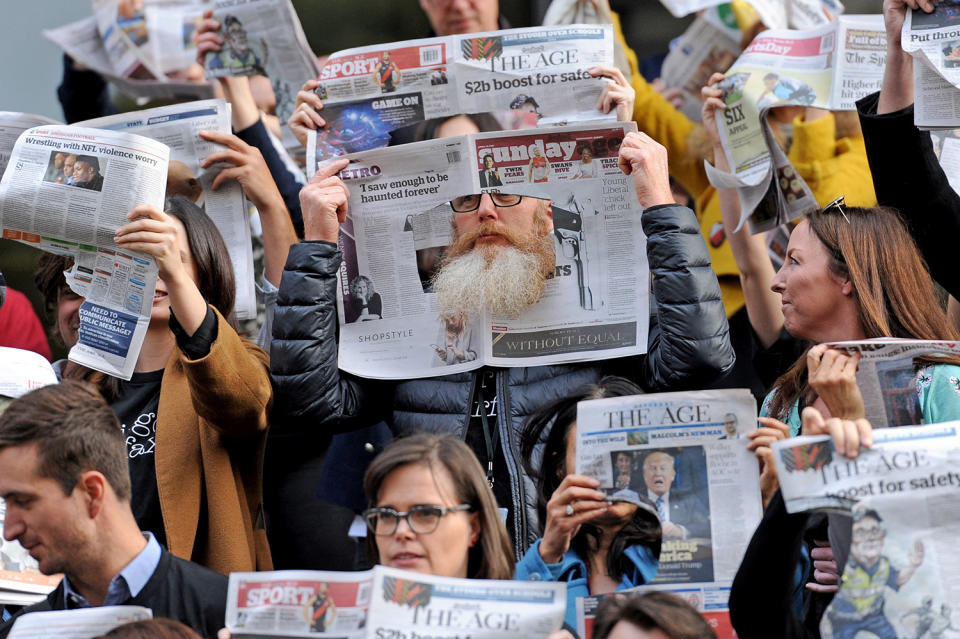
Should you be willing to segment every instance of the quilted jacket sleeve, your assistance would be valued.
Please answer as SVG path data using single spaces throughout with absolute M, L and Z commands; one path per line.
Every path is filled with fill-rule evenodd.
M 716 275 L 712 269 L 706 246 L 693 211 L 678 205 L 660 205 L 645 210 L 642 217 L 643 230 L 647 237 L 647 254 L 652 279 L 651 318 L 647 356 L 632 360 L 642 362 L 642 369 L 638 373 L 642 387 L 651 392 L 697 389 L 710 382 L 714 382 L 733 367 L 735 356 L 729 338 L 729 328 Z
M 344 432 L 372 424 L 383 418 L 384 412 L 377 412 L 377 408 L 389 410 L 388 394 L 382 382 L 363 380 L 338 370 L 338 321 L 336 307 L 336 274 L 341 262 L 341 254 L 334 244 L 323 242 L 302 242 L 291 247 L 282 277 L 276 304 L 271 349 L 271 378 L 275 392 L 274 417 L 275 430 L 323 427 L 328 433 Z

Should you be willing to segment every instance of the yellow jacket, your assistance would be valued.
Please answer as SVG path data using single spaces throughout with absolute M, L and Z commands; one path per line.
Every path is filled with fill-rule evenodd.
M 719 280 L 728 317 L 739 310 L 744 304 L 736 263 L 722 232 L 723 227 L 717 192 L 709 183 L 701 159 L 688 148 L 688 139 L 692 131 L 699 126 L 677 110 L 646 82 L 639 72 L 635 53 L 626 46 L 617 16 L 613 16 L 616 38 L 626 48 L 633 75 L 632 83 L 636 93 L 634 117 L 639 129 L 667 148 L 671 176 L 693 197 L 702 234 L 706 240 L 713 267 Z M 809 123 L 799 117 L 794 120 L 793 142 L 788 155 L 790 161 L 807 183 L 821 207 L 843 194 L 850 206 L 875 206 L 877 202 L 862 135 L 837 139 L 835 117 L 831 115 Z

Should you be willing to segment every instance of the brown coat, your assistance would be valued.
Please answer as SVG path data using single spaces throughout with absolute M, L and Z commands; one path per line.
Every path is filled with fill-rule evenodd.
M 169 551 L 179 557 L 190 560 L 222 573 L 273 569 L 262 516 L 262 470 L 269 411 L 273 396 L 269 376 L 269 357 L 263 350 L 242 337 L 218 314 L 218 334 L 207 356 L 191 361 L 176 347 L 165 369 L 161 385 L 157 419 L 155 460 L 159 498 Z

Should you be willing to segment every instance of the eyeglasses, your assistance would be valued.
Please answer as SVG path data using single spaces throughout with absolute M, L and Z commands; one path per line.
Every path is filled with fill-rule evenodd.
M 876 541 L 881 539 L 885 536 L 886 530 L 882 527 L 875 526 L 867 528 L 854 529 L 852 533 L 852 539 L 857 542 L 868 541 Z
M 459 213 L 464 213 L 474 211 L 479 208 L 481 200 L 483 194 L 469 194 L 452 199 L 449 203 L 454 212 Z M 502 208 L 512 207 L 518 205 L 523 200 L 523 196 L 514 194 L 507 194 L 495 192 L 487 193 L 495 206 Z
M 391 508 L 372 508 L 364 511 L 363 516 L 369 529 L 377 536 L 389 536 L 394 534 L 398 528 L 400 519 L 405 519 L 407 524 L 414 533 L 421 534 L 433 533 L 437 528 L 442 517 L 451 512 L 468 511 L 474 508 L 469 504 L 461 504 L 453 507 L 443 507 L 431 505 L 419 505 L 411 507 L 408 512 L 399 512 Z
M 841 195 L 829 203 L 823 208 L 823 212 L 826 213 L 834 208 L 840 213 L 849 225 L 850 221 L 844 210 L 845 202 L 845 196 Z

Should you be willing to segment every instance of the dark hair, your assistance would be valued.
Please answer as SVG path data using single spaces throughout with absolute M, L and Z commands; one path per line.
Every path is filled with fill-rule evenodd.
M 479 517 L 481 530 L 479 540 L 469 551 L 467 574 L 469 578 L 509 580 L 513 578 L 514 564 L 511 544 L 497 508 L 497 504 L 480 464 L 470 448 L 461 440 L 449 434 L 417 433 L 393 441 L 373 460 L 364 477 L 364 488 L 370 507 L 376 506 L 383 483 L 392 472 L 402 467 L 414 464 L 426 466 L 433 473 L 440 464 L 450 473 L 459 502 L 469 504 Z M 369 554 L 374 563 L 379 563 L 379 554 L 373 534 L 368 534 Z
M 171 619 L 163 618 L 152 619 L 133 622 L 119 626 L 95 639 L 201 639 L 199 635 L 189 627 L 182 623 Z
M 537 493 L 537 510 L 541 531 L 546 522 L 546 505 L 566 475 L 574 470 L 565 467 L 567 445 L 577 416 L 577 405 L 580 401 L 643 394 L 643 389 L 623 377 L 605 376 L 596 384 L 583 385 L 569 394 L 546 404 L 528 417 L 521 434 L 520 454 L 527 473 L 534 479 Z M 646 509 L 640 506 L 632 520 L 616 536 L 607 555 L 607 569 L 611 577 L 618 580 L 631 569 L 632 563 L 624 551 L 631 546 L 641 544 L 650 547 L 656 557 L 660 554 L 661 534 L 658 520 Z M 581 558 L 589 557 L 591 544 L 598 536 L 599 532 L 593 525 L 583 524 L 570 544 Z
M 223 28 L 226 29 L 235 24 L 241 27 L 243 26 L 241 21 L 235 15 L 229 14 L 224 17 L 223 22 Z
M 52 253 L 42 252 L 38 260 L 37 270 L 34 276 L 34 284 L 43 297 L 46 312 L 51 318 L 55 315 L 60 293 L 67 285 L 63 272 L 72 268 L 74 262 L 73 258 Z M 56 331 L 56 322 L 54 322 L 53 334 L 62 342 L 61 336 Z
M 411 139 L 406 142 L 430 140 L 436 139 L 438 129 L 442 124 L 456 116 L 428 119 L 414 127 L 411 132 Z M 480 132 L 498 131 L 504 129 L 499 121 L 490 113 L 479 113 L 475 114 L 463 114 L 463 116 L 471 120 L 478 128 Z
M 647 631 L 660 630 L 671 639 L 716 639 L 716 634 L 708 622 L 697 612 L 695 608 L 678 596 L 671 593 L 652 591 L 653 592 L 614 595 L 606 599 L 600 604 L 594 620 L 592 634 L 593 639 L 606 639 L 616 625 L 622 620 Z
M 104 476 L 120 500 L 129 502 L 131 491 L 126 446 L 119 421 L 111 408 L 93 385 L 66 379 L 62 383 L 47 386 L 30 392 L 12 401 L 0 417 L 0 447 L 36 445 L 38 458 L 37 475 L 53 479 L 59 483 L 65 495 L 70 495 L 83 472 L 95 469 Z
M 852 295 L 857 304 L 859 321 L 866 338 L 888 337 L 931 340 L 960 340 L 960 330 L 953 326 L 938 302 L 934 285 L 923 259 L 903 221 L 895 210 L 885 207 L 865 208 L 844 206 L 842 214 L 837 206 L 812 212 L 806 219 L 811 230 L 823 245 L 829 257 L 829 268 L 832 273 L 851 282 L 853 289 Z M 805 352 L 790 369 L 777 380 L 769 411 L 770 416 L 784 420 L 794 403 L 802 398 L 805 403 L 813 399 L 808 382 Z M 960 357 L 921 357 L 916 360 L 926 363 L 960 363 Z

